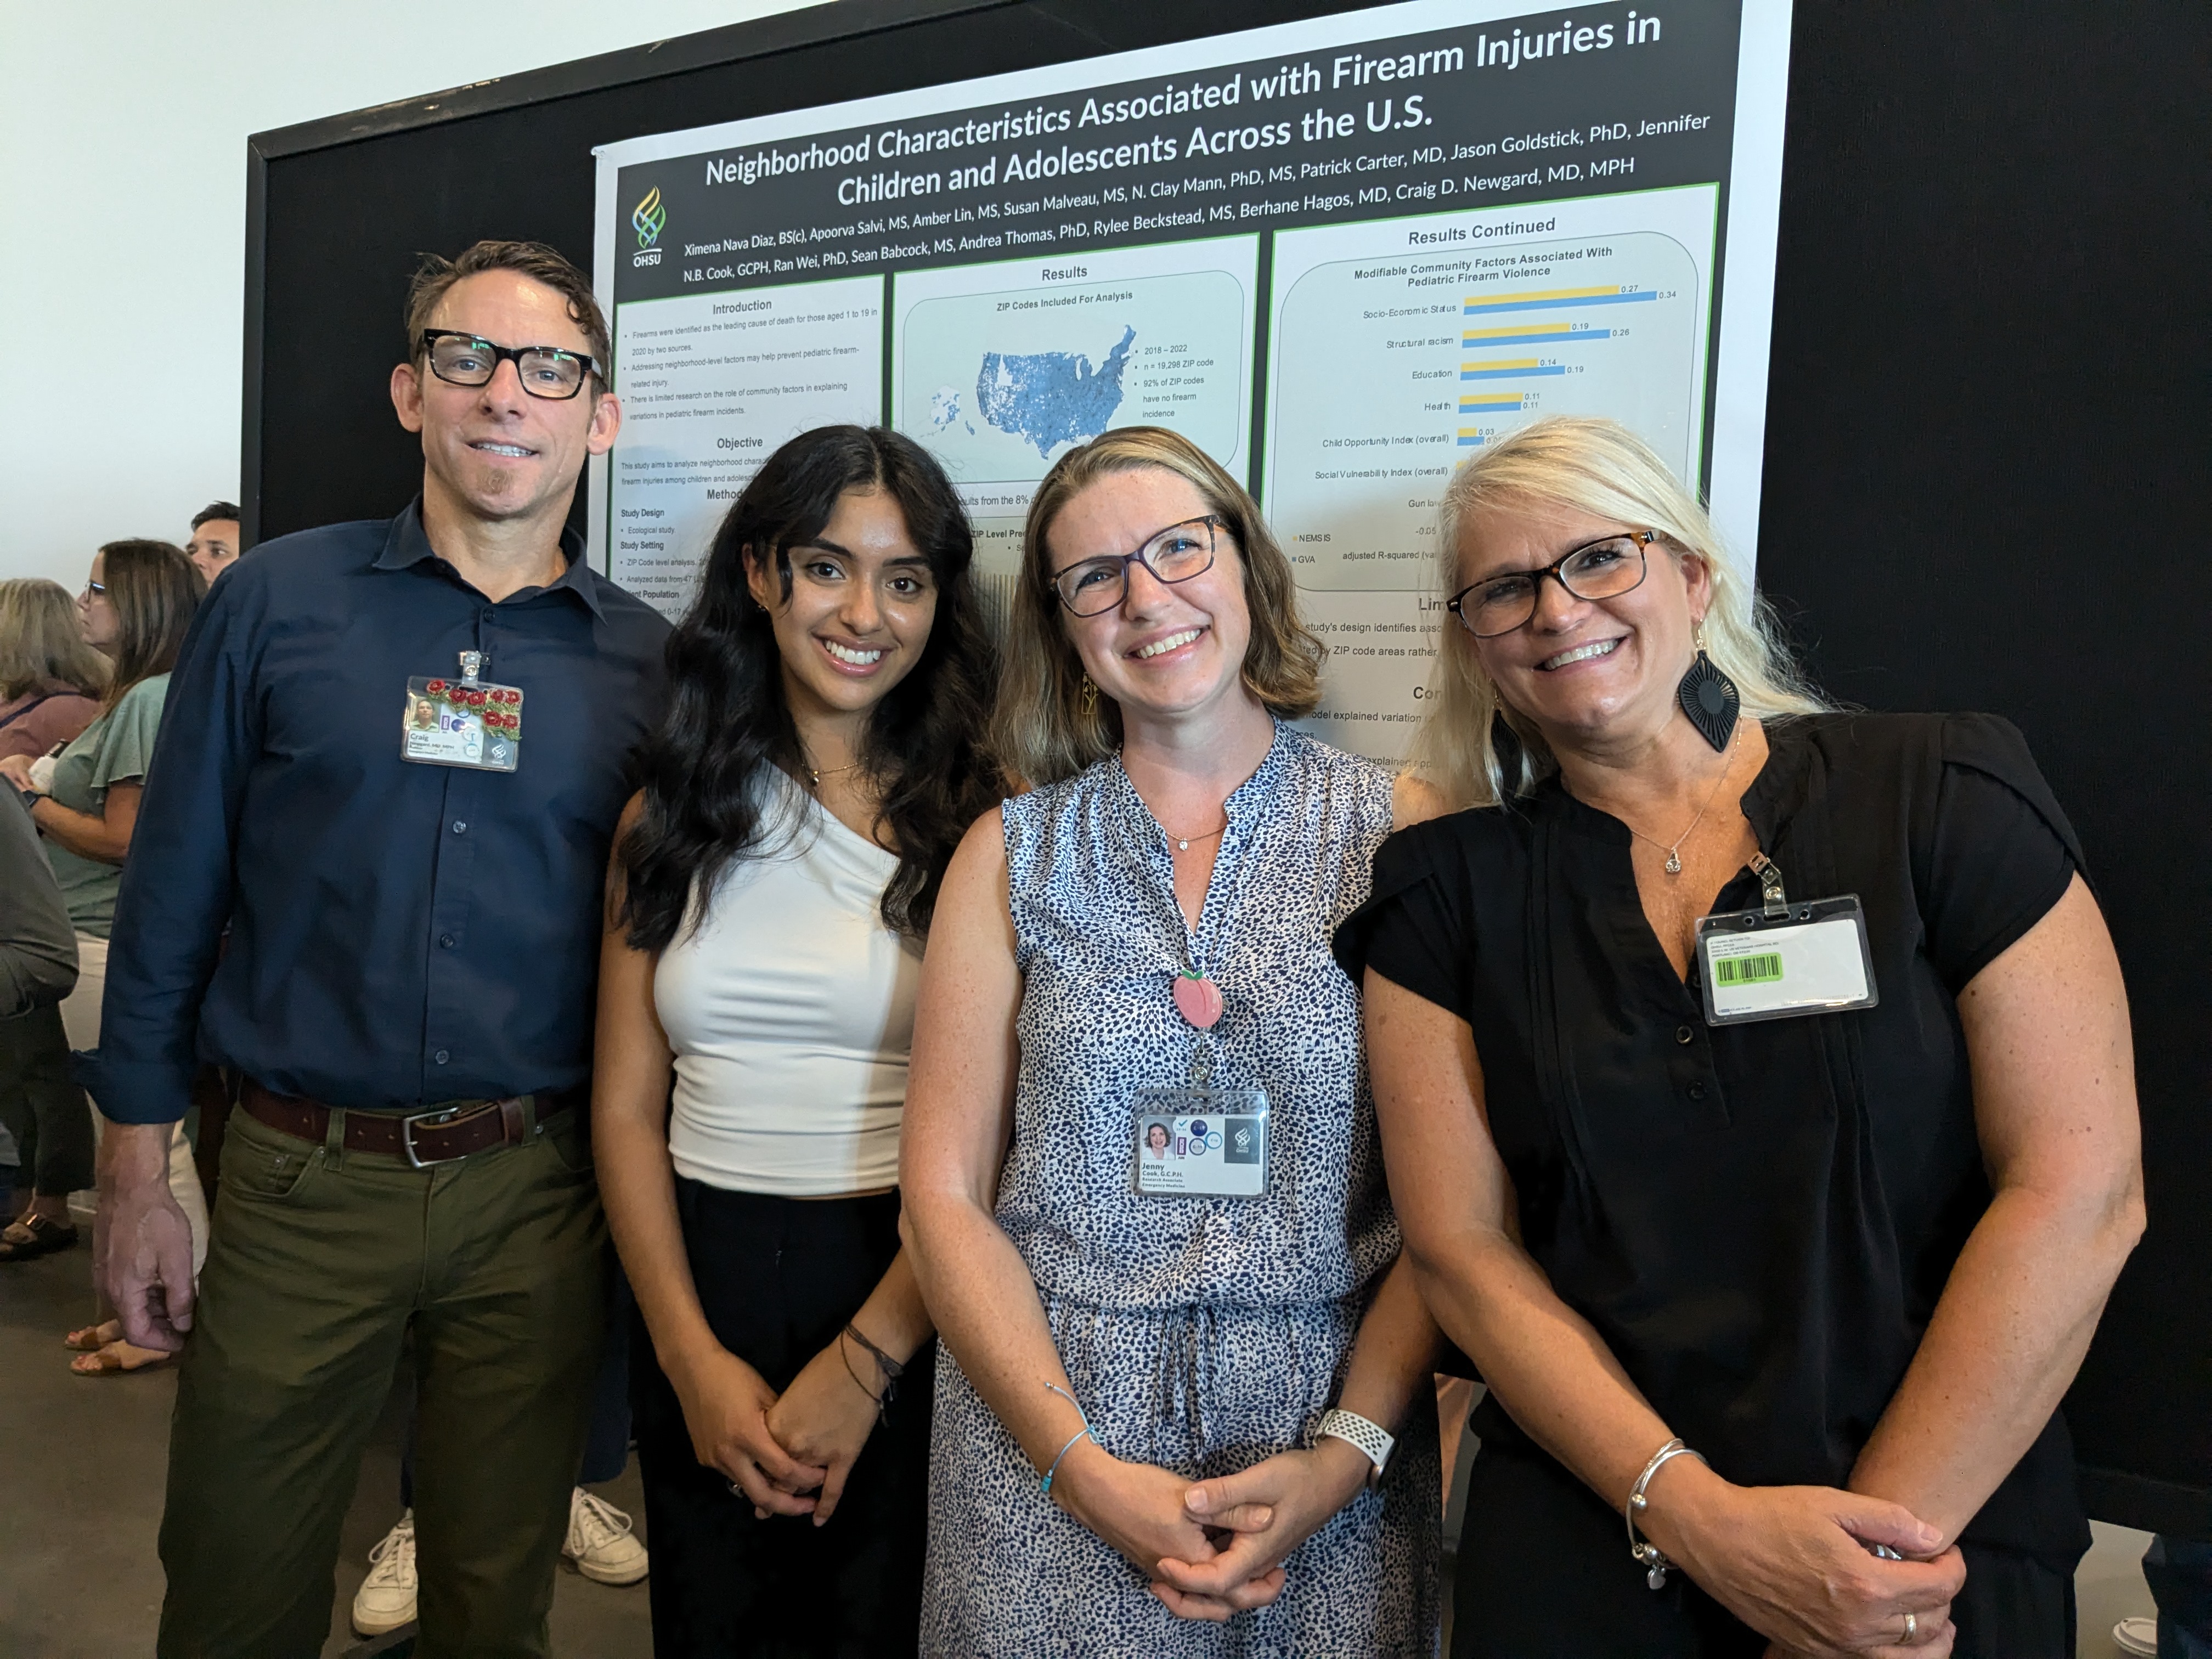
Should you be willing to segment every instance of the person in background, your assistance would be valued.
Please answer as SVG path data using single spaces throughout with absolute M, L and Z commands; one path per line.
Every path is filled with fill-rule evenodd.
M 55 756 L 33 763 L 18 755 L 0 758 L 0 774 L 26 794 L 76 935 L 80 971 L 76 987 L 58 1007 L 58 1032 L 51 1017 L 33 1013 L 32 1030 L 44 1038 L 26 1066 L 32 1086 L 55 1102 L 40 1117 L 57 1125 L 65 1114 L 90 1122 L 81 1089 L 65 1082 L 69 1051 L 98 1046 L 109 937 L 124 863 L 134 839 L 144 779 L 150 768 L 172 669 L 205 586 L 179 549 L 156 540 L 121 540 L 97 550 L 78 607 L 81 637 L 112 665 L 99 714 Z M 99 1319 L 64 1339 L 81 1355 L 70 1364 L 82 1376 L 138 1370 L 165 1357 L 126 1341 L 115 1322 Z M 188 1218 L 194 1267 L 205 1256 L 206 1206 L 180 1125 L 171 1134 L 162 1168 L 181 1213 Z M 38 1194 L 18 1226 L 68 1230 L 65 1185 L 59 1193 Z
M 75 738 L 97 715 L 111 676 L 107 659 L 84 641 L 79 613 L 66 590 L 56 582 L 27 577 L 0 581 L 0 757 L 16 755 L 36 760 Z
M 217 576 L 237 559 L 241 550 L 241 522 L 239 508 L 233 503 L 217 501 L 203 508 L 191 521 L 191 534 L 185 550 L 210 588 Z
M 659 718 L 665 623 L 647 605 L 596 574 L 564 526 L 586 458 L 612 446 L 621 410 L 606 388 L 607 331 L 586 276 L 543 245 L 488 241 L 422 267 L 407 298 L 404 354 L 389 382 L 395 413 L 423 453 L 422 493 L 394 518 L 314 529 L 270 543 L 220 577 L 185 651 L 119 909 L 106 1030 L 86 1079 L 107 1120 L 100 1181 L 113 1218 L 102 1264 L 132 1340 L 183 1352 L 160 1547 L 167 1577 L 157 1654 L 313 1654 L 327 1636 L 338 1535 L 362 1449 L 391 1392 L 407 1340 L 418 1396 L 415 1522 L 421 1550 L 420 1656 L 540 1656 L 599 1366 L 610 1260 L 585 1121 L 601 885 L 632 750 Z M 221 1165 L 221 1224 L 197 1299 L 180 1218 L 160 1176 L 160 1156 L 203 1057 L 243 1073 Z
M 67 1212 L 67 1194 L 89 1187 L 93 1178 L 93 1121 L 83 1093 L 70 1075 L 67 1042 L 55 998 L 27 997 L 0 1018 L 0 1115 L 16 1141 L 29 1195 L 0 1234 L 0 1262 L 27 1260 L 74 1245 L 79 1235 Z M 0 754 L 34 761 L 59 750 L 96 718 L 109 678 L 108 661 L 84 641 L 78 609 L 61 585 L 39 579 L 0 580 Z M 9 896 L 27 907 L 43 891 L 58 891 L 42 852 L 32 884 Z M 64 925 L 71 987 L 77 977 L 76 935 Z M 26 817 L 22 832 L 35 852 L 39 836 Z
M 950 866 L 922 975 L 901 1171 L 908 1251 L 941 1338 L 922 1653 L 947 1659 L 1054 1654 L 1431 1656 L 1437 1636 L 1439 1475 L 1431 1368 L 1437 1335 L 1400 1254 L 1365 1080 L 1356 988 L 1329 957 L 1333 926 L 1365 898 L 1373 849 L 1421 806 L 1385 769 L 1293 730 L 1317 706 L 1322 645 L 1297 620 L 1291 568 L 1243 489 L 1183 436 L 1141 426 L 1109 433 L 1056 461 L 1031 505 L 994 728 L 1006 765 L 1036 787 L 975 822 Z M 1142 1127 L 1157 1115 L 1184 1120 L 1188 1158 L 1162 1171 L 1140 1161 Z
M 670 641 L 671 713 L 653 742 L 610 873 L 593 1110 L 602 1189 L 643 1318 L 636 1388 L 639 1450 L 657 1563 L 653 1595 L 654 1649 L 666 1659 L 687 1656 L 913 1655 L 919 1623 L 931 1408 L 931 1325 L 898 1236 L 897 1168 L 919 956 L 947 863 L 968 823 L 1004 791 L 982 740 L 994 665 L 971 579 L 971 532 L 951 483 L 911 440 L 884 429 L 838 425 L 793 438 L 750 480 L 716 534 L 697 599 Z
M 26 808 L 0 805 L 0 1023 L 15 1019 L 36 1007 L 58 1005 L 74 987 L 78 974 L 76 940 L 59 890 Z
M 1797 675 L 1699 505 L 1639 436 L 1608 420 L 1547 419 L 1483 449 L 1445 488 L 1438 529 L 1447 625 L 1413 757 L 1454 811 L 1391 839 L 1376 859 L 1375 896 L 1338 936 L 1346 971 L 1364 974 L 1369 1051 L 1392 1191 L 1428 1304 L 1488 1384 L 1457 1559 L 1453 1645 L 1460 1659 L 1943 1654 L 1980 1659 L 2070 1659 L 2075 1650 L 2073 1570 L 2089 1544 L 2061 1402 L 2143 1220 L 2131 1043 L 2121 974 L 2074 835 L 2016 729 L 1990 715 L 1832 713 Z

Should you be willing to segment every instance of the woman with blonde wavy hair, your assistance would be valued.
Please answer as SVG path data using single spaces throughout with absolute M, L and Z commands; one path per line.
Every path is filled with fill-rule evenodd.
M 1426 1304 L 1488 1382 L 1458 1557 L 1455 1655 L 1844 1656 L 2057 1659 L 2073 1651 L 2072 1567 L 2087 1545 L 2060 1402 L 2142 1218 L 2125 994 L 2074 835 L 2014 728 L 1996 717 L 1831 713 L 1805 684 L 1698 503 L 1638 437 L 1609 421 L 1538 422 L 1463 465 L 1443 500 L 1442 587 L 1449 616 L 1416 757 L 1459 811 L 1393 837 L 1376 857 L 1373 898 L 1337 935 L 1340 962 L 1363 981 L 1370 1054 L 1390 1184 Z
M 1321 645 L 1297 621 L 1291 569 L 1249 496 L 1212 459 L 1173 432 L 1113 431 L 1060 458 L 1031 506 L 996 721 L 1003 758 L 1034 787 L 976 823 L 947 872 L 922 974 L 900 1170 L 908 1248 L 940 1335 L 922 1652 L 937 1656 L 1063 1654 L 1429 1656 L 1435 1642 L 1437 1482 L 1435 1415 L 1423 1410 L 1435 1334 L 1399 1258 L 1361 1057 L 1357 991 L 1329 957 L 1331 930 L 1366 896 L 1370 859 L 1396 812 L 1391 773 L 1292 730 L 1317 704 Z
M 0 581 L 0 756 L 14 754 L 34 759 L 75 738 L 99 714 L 111 674 L 106 659 L 84 641 L 75 603 L 60 584 L 40 579 L 27 578 Z

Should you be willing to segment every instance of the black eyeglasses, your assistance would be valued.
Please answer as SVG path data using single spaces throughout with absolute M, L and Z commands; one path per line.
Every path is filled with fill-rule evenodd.
M 448 383 L 473 387 L 488 385 L 502 361 L 514 362 L 522 389 L 532 396 L 551 400 L 567 400 L 579 394 L 587 374 L 599 374 L 595 358 L 550 346 L 502 347 L 463 331 L 424 330 L 419 342 L 434 374 Z
M 1075 616 L 1086 617 L 1103 614 L 1122 605 L 1127 593 L 1128 566 L 1140 563 L 1159 581 L 1170 585 L 1190 580 L 1209 569 L 1215 559 L 1215 531 L 1225 526 L 1218 516 L 1208 514 L 1172 526 L 1154 534 L 1133 553 L 1082 560 L 1048 579 L 1062 604 Z
M 105 597 L 109 591 L 106 586 L 99 582 L 88 580 L 83 598 Z
M 1472 636 L 1483 640 L 1513 632 L 1530 621 L 1536 612 L 1543 579 L 1553 577 L 1571 597 L 1588 601 L 1619 597 L 1639 586 L 1647 574 L 1646 549 L 1659 538 L 1654 531 L 1635 531 L 1607 537 L 1577 547 L 1541 568 L 1492 574 L 1464 588 L 1447 600 L 1447 607 Z

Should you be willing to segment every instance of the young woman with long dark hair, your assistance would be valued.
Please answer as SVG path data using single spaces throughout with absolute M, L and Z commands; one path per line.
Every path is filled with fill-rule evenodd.
M 949 481 L 917 445 L 885 429 L 833 426 L 796 437 L 763 464 L 715 536 L 696 603 L 667 645 L 671 703 L 619 831 L 610 876 L 593 1104 L 599 1183 L 657 1365 L 638 1366 L 635 1424 L 653 1543 L 655 1650 L 668 1655 L 913 1653 L 916 1643 L 931 1412 L 931 1325 L 898 1237 L 897 1164 L 919 951 L 946 866 L 967 825 L 1005 793 L 982 738 L 994 665 L 970 577 L 971 532 Z

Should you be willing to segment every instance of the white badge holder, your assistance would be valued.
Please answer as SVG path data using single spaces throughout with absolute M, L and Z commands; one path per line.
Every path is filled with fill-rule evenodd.
M 1133 1097 L 1136 1143 L 1133 1190 L 1146 1196 L 1255 1198 L 1266 1194 L 1268 1172 L 1268 1103 L 1263 1090 L 1190 1087 L 1139 1091 Z
M 1779 870 L 1762 854 L 1754 854 L 1751 866 L 1761 880 L 1763 901 L 1759 909 L 1707 915 L 1697 922 L 1697 946 L 1706 1020 L 1714 1026 L 1872 1007 L 1879 1003 L 1863 908 L 1856 894 L 1794 902 L 1786 898 Z

